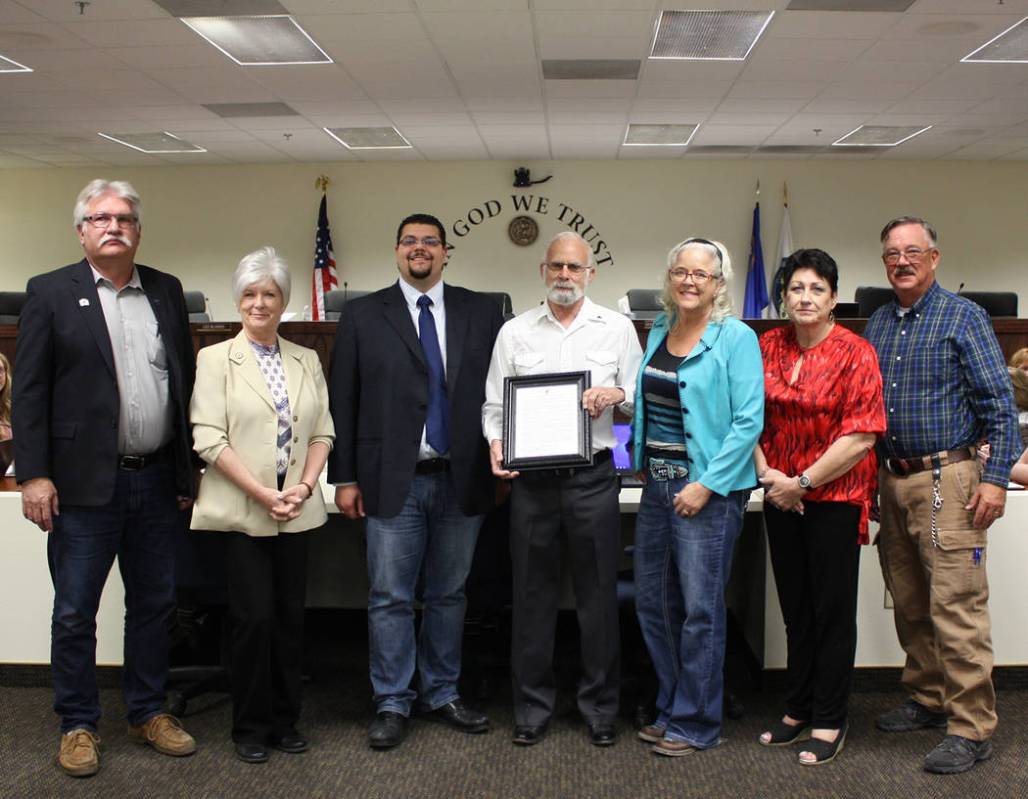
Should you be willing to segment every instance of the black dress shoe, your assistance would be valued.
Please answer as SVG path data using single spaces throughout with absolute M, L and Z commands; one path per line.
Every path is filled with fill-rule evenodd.
M 304 752 L 309 748 L 309 744 L 308 740 L 295 731 L 279 735 L 270 735 L 268 739 L 269 745 L 273 748 L 286 753 L 297 754 Z
M 517 725 L 514 730 L 512 741 L 515 745 L 526 746 L 531 746 L 540 742 L 544 736 L 546 731 L 546 726 Z
M 236 742 L 234 746 L 236 758 L 244 762 L 250 764 L 258 764 L 267 762 L 269 758 L 269 754 L 267 748 L 261 744 L 240 742 Z
M 592 744 L 596 746 L 612 746 L 616 741 L 616 726 L 612 723 L 602 722 L 588 725 L 590 739 Z
M 386 749 L 394 747 L 402 742 L 407 733 L 408 719 L 399 713 L 387 710 L 378 712 L 370 725 L 368 738 L 369 746 L 374 749 Z
M 465 705 L 461 699 L 458 698 L 427 713 L 427 718 L 444 723 L 462 732 L 475 734 L 488 732 L 490 726 L 488 716 Z

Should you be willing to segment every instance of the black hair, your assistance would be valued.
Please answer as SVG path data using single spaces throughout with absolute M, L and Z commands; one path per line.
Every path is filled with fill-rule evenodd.
M 802 269 L 810 269 L 829 284 L 832 294 L 837 293 L 838 279 L 838 270 L 836 262 L 827 252 L 819 249 L 801 249 L 792 253 L 784 262 L 782 284 L 783 290 L 787 288 L 795 271 Z
M 443 245 L 446 245 L 446 229 L 437 217 L 426 213 L 416 213 L 408 216 L 402 220 L 397 230 L 396 241 L 397 245 L 399 244 L 403 229 L 407 224 L 413 224 L 430 225 L 436 227 L 439 232 L 439 237 Z

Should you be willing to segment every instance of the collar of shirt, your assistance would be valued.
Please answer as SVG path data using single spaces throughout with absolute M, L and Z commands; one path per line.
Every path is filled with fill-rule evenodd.
M 607 324 L 603 314 L 603 309 L 594 303 L 586 296 L 581 307 L 570 325 L 566 328 L 554 315 L 548 301 L 544 301 L 539 307 L 540 313 L 537 323 L 544 319 L 569 333 L 582 326 L 589 323 Z
M 438 310 L 443 306 L 444 296 L 444 281 L 440 280 L 431 288 L 426 292 L 422 292 L 399 277 L 398 283 L 401 290 L 408 305 L 408 310 L 413 314 L 419 313 L 420 309 L 417 305 L 417 301 L 423 294 L 429 297 L 433 302 L 432 308 Z
M 143 289 L 138 271 L 133 265 L 133 270 L 130 279 L 124 288 L 131 288 L 142 291 Z M 89 265 L 94 278 L 94 284 L 97 285 L 104 283 L 114 288 L 111 280 L 103 275 L 91 264 Z
M 894 316 L 900 319 L 904 316 L 912 313 L 916 316 L 929 308 L 934 301 L 941 289 L 937 281 L 933 281 L 925 293 L 909 308 L 903 309 L 898 300 L 898 298 L 893 300 L 893 306 Z

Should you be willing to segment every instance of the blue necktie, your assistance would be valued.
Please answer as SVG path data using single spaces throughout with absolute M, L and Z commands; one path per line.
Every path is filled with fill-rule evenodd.
M 427 443 L 441 455 L 449 451 L 448 411 L 446 377 L 434 318 L 430 308 L 434 302 L 427 295 L 423 295 L 416 301 L 420 309 L 419 320 L 419 335 L 429 371 L 429 397 L 426 430 Z

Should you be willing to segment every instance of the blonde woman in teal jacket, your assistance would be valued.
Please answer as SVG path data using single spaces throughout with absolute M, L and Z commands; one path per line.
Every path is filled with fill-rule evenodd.
M 762 359 L 755 333 L 732 316 L 728 284 L 731 277 L 730 258 L 722 243 L 690 237 L 670 250 L 663 290 L 664 314 L 658 317 L 650 333 L 636 389 L 634 429 L 634 465 L 646 479 L 637 519 L 634 556 L 637 616 L 658 677 L 657 718 L 638 733 L 660 755 L 681 756 L 718 745 L 721 735 L 726 615 L 724 591 L 749 492 L 757 483 L 752 454 L 762 429 L 764 392 Z

